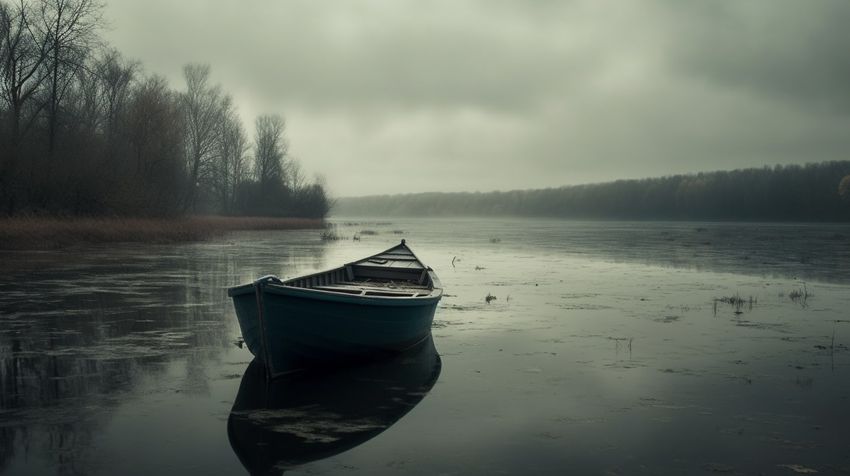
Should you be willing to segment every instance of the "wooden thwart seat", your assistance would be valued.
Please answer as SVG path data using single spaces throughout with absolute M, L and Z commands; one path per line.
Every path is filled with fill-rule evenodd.
M 328 285 L 326 286 L 313 286 L 312 289 L 335 292 L 339 292 L 357 295 L 377 295 L 393 297 L 393 296 L 402 297 L 413 297 L 419 294 L 418 290 L 398 289 L 381 288 L 358 286 L 334 285 Z
M 348 264 L 336 269 L 286 281 L 282 285 L 361 296 L 408 297 L 426 296 L 432 293 L 434 289 L 429 277 L 429 269 L 418 260 L 402 241 L 401 245 L 379 254 Z

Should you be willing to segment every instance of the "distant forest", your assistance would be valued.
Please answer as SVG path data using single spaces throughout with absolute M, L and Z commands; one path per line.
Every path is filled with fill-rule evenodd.
M 481 193 L 433 193 L 345 198 L 338 200 L 334 214 L 345 216 L 525 216 L 585 219 L 670 220 L 839 221 L 850 221 L 850 160 L 814 164 L 781 166 L 694 174 L 542 189 Z
M 256 136 L 249 140 L 231 97 L 211 80 L 209 65 L 191 64 L 184 67 L 184 88 L 173 91 L 163 77 L 145 72 L 138 62 L 125 58 L 100 38 L 103 5 L 96 0 L 0 0 L 0 215 L 38 214 L 163 216 L 196 213 L 324 217 L 331 206 L 321 180 L 307 181 L 296 160 L 288 155 L 284 120 L 278 114 L 256 117 Z

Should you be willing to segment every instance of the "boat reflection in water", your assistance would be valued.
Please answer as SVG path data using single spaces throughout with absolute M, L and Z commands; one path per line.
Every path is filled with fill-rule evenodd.
M 441 360 L 430 337 L 425 340 L 414 348 L 390 358 L 341 369 L 295 373 L 275 380 L 267 380 L 267 371 L 260 360 L 254 359 L 246 370 L 228 420 L 228 434 L 232 449 L 251 474 L 280 474 L 283 470 L 338 454 L 364 443 L 391 426 L 421 401 L 438 379 L 441 369 Z

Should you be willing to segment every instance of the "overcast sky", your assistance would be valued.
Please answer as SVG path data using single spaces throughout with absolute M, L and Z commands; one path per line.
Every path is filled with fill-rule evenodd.
M 234 98 L 248 127 L 258 113 L 281 113 L 286 119 L 290 150 L 309 173 L 323 174 L 334 196 L 433 191 L 480 191 L 533 188 L 700 171 L 850 158 L 850 1 L 752 0 L 615 0 L 535 1 L 383 0 L 333 1 L 297 0 L 108 0 L 106 38 L 113 46 L 182 89 L 181 67 L 188 62 L 210 63 L 213 76 Z

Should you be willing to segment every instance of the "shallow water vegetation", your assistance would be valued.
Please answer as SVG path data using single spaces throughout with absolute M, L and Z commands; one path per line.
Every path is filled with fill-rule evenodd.
M 714 300 L 727 304 L 734 305 L 739 305 L 744 303 L 744 299 L 738 294 L 731 296 L 725 296 Z
M 714 304 L 713 309 L 715 316 L 717 313 L 718 303 L 728 304 L 734 308 L 735 315 L 743 313 L 743 309 L 746 307 L 750 312 L 758 302 L 757 298 L 750 296 L 745 299 L 737 293 L 735 295 L 725 296 L 719 298 L 715 298 L 713 304 Z
M 615 337 L 611 336 L 607 339 L 614 341 L 615 345 L 615 350 L 618 355 L 621 350 L 627 350 L 630 359 L 632 354 L 633 337 Z
M 320 239 L 323 241 L 337 241 L 347 239 L 343 235 L 338 232 L 335 226 L 330 226 L 325 228 L 320 235 Z M 354 239 L 360 239 L 356 235 Z
M 363 230 L 362 230 L 358 233 L 362 236 L 374 236 L 379 234 L 377 231 L 369 229 L 365 229 Z
M 486 303 L 489 304 L 493 301 L 498 299 L 497 298 L 495 295 L 494 295 L 488 292 L 487 296 L 485 298 Z
M 813 296 L 808 290 L 806 285 L 804 282 L 802 287 L 791 291 L 788 296 L 793 302 L 805 307 L 807 306 L 807 302 L 809 298 Z

